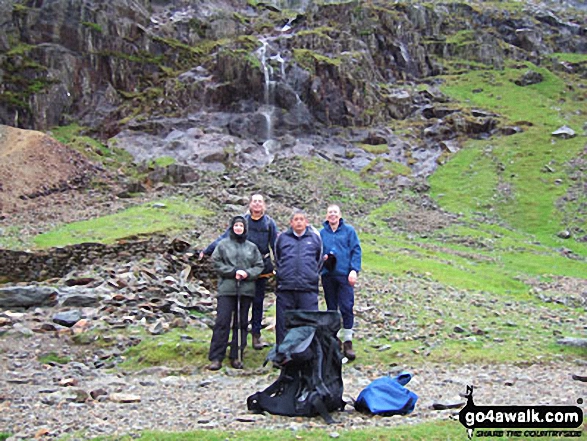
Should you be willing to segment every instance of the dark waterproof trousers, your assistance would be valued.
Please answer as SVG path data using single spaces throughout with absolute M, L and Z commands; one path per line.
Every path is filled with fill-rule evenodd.
M 344 329 L 352 329 L 354 324 L 354 314 L 353 310 L 354 306 L 354 288 L 350 285 L 346 276 L 322 276 L 322 284 L 326 303 L 328 310 L 339 310 L 341 314 Z
M 285 315 L 286 311 L 295 310 L 318 311 L 318 293 L 315 291 L 276 291 L 276 343 L 280 344 L 285 337 Z
M 209 357 L 209 361 L 222 361 L 225 357 L 230 331 L 232 328 L 232 338 L 230 344 L 230 348 L 229 359 L 238 359 L 238 337 L 239 333 L 237 320 L 236 322 L 237 296 L 219 296 L 217 299 L 217 314 L 210 346 Z M 241 360 L 247 341 L 248 315 L 252 299 L 252 297 L 240 296 L 240 333 L 241 339 L 240 343 L 241 353 Z
M 263 315 L 264 309 L 264 300 L 267 281 L 267 278 L 263 277 L 264 278 L 258 278 L 255 282 L 255 296 L 253 300 L 252 308 L 251 327 L 251 335 L 260 335 Z

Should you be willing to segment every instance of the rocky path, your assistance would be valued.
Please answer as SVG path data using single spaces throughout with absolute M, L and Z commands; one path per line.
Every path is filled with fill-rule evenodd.
M 522 366 L 508 365 L 438 365 L 396 366 L 391 372 L 374 369 L 359 360 L 344 366 L 345 400 L 350 401 L 372 380 L 382 375 L 395 374 L 404 369 L 414 375 L 407 387 L 419 396 L 415 411 L 408 416 L 372 417 L 358 413 L 350 406 L 335 415 L 336 424 L 328 426 L 319 418 L 294 418 L 249 413 L 246 407 L 247 396 L 269 385 L 277 376 L 277 370 L 246 365 L 244 372 L 226 368 L 213 374 L 198 366 L 180 372 L 163 367 L 133 373 L 97 369 L 89 363 L 79 362 L 41 364 L 36 357 L 41 352 L 67 353 L 67 339 L 46 335 L 27 337 L 13 333 L 0 338 L 0 431 L 12 433 L 11 439 L 53 438 L 66 435 L 71 439 L 89 439 L 96 436 L 130 434 L 144 430 L 179 431 L 215 428 L 225 430 L 326 428 L 334 433 L 367 427 L 413 424 L 434 419 L 450 419 L 458 410 L 433 410 L 433 404 L 452 404 L 465 402 L 458 394 L 465 392 L 467 384 L 476 386 L 475 404 L 517 405 L 576 405 L 579 399 L 587 400 L 587 383 L 573 380 L 572 375 L 587 372 L 586 364 L 558 363 Z

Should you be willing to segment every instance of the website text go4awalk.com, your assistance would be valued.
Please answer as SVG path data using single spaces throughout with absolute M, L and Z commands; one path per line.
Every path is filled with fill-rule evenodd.
M 490 406 L 474 405 L 473 400 L 473 389 L 468 386 L 467 391 L 468 402 L 459 413 L 459 420 L 466 429 L 470 440 L 474 434 L 476 438 L 489 437 L 500 437 L 529 439 L 534 438 L 578 438 L 582 437 L 583 411 L 579 406 Z M 583 399 L 579 398 L 576 404 L 583 405 Z

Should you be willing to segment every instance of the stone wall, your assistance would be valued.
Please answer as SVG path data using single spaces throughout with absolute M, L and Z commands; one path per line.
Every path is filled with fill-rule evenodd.
M 155 254 L 161 254 L 169 251 L 170 244 L 161 238 L 150 238 L 146 240 L 126 241 L 111 245 L 107 245 L 96 243 L 86 243 L 32 252 L 0 249 L 0 282 L 21 282 L 40 281 L 52 278 L 61 278 L 72 270 L 105 262 L 113 263 L 118 262 L 127 262 L 131 260 L 139 260 Z

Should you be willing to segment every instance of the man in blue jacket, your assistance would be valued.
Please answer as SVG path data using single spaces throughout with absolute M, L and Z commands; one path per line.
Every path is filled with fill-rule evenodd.
M 309 226 L 306 214 L 300 210 L 295 209 L 290 219 L 290 228 L 278 236 L 275 247 L 276 281 L 276 343 L 280 344 L 285 336 L 285 312 L 289 310 L 318 310 L 319 275 L 322 261 L 322 242 L 320 236 L 316 230 Z
M 330 205 L 327 209 L 327 216 L 320 233 L 322 239 L 324 252 L 324 264 L 321 272 L 323 289 L 328 310 L 340 310 L 343 323 L 341 332 L 344 355 L 351 361 L 355 359 L 356 355 L 352 345 L 354 318 L 354 287 L 361 269 L 362 250 L 358 236 L 354 228 L 349 224 L 345 223 L 341 215 L 341 211 L 339 205 Z

